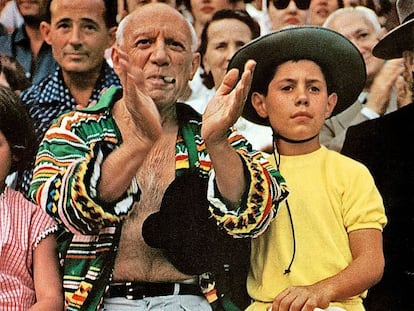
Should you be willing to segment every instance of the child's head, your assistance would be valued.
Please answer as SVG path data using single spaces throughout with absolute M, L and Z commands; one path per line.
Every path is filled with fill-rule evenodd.
M 354 102 L 363 89 L 366 77 L 364 61 L 359 51 L 348 39 L 336 32 L 322 27 L 308 26 L 303 26 L 284 29 L 259 38 L 240 48 L 235 54 L 230 62 L 228 69 L 237 68 L 241 74 L 247 59 L 253 59 L 257 62 L 249 95 L 246 101 L 243 116 L 252 122 L 264 125 L 269 125 L 269 118 L 258 113 L 252 103 L 252 98 L 261 95 L 264 100 L 268 101 L 275 100 L 269 96 L 271 87 L 275 87 L 275 77 L 284 68 L 284 78 L 291 82 L 286 87 L 291 88 L 298 81 L 290 81 L 290 74 L 296 74 L 295 78 L 305 77 L 318 71 L 324 85 L 326 95 L 325 99 L 327 106 L 333 94 L 336 98 L 336 103 L 332 103 L 332 116 L 344 110 Z M 292 96 L 290 101 L 286 101 L 291 93 L 285 92 L 283 98 L 285 104 L 296 104 Z M 289 70 L 285 71 L 288 65 Z
M 24 105 L 16 94 L 8 88 L 0 86 L 0 131 L 8 143 L 11 153 L 12 160 L 9 174 L 15 171 L 22 170 L 31 166 L 33 163 L 35 152 L 35 144 L 36 140 L 33 125 Z

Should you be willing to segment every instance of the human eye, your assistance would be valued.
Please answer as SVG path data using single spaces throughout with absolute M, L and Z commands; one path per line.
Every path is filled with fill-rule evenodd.
M 177 51 L 184 51 L 186 50 L 185 45 L 181 42 L 177 40 L 172 39 L 168 39 L 167 41 L 166 39 L 166 44 L 171 47 L 172 50 Z
M 140 38 L 142 39 L 138 39 L 135 44 L 136 47 L 144 49 L 150 47 L 153 41 L 153 40 L 146 38 Z
M 98 27 L 94 24 L 85 24 L 83 27 L 86 32 L 94 32 L 98 30 Z
M 59 29 L 63 29 L 63 30 L 71 28 L 70 27 L 70 23 L 67 21 L 62 21 L 60 23 L 59 21 L 56 25 L 56 28 Z
M 309 91 L 313 93 L 317 93 L 320 92 L 320 88 L 318 86 L 312 85 L 310 86 L 309 87 Z
M 282 85 L 281 87 L 281 90 L 287 92 L 293 90 L 293 86 L 290 84 L 286 85 Z

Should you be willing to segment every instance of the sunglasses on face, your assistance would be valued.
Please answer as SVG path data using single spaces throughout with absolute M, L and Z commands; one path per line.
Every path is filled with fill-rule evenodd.
M 288 6 L 291 0 L 272 0 L 274 5 L 276 9 L 286 9 Z M 295 3 L 298 9 L 302 10 L 306 10 L 309 8 L 310 4 L 310 0 L 294 0 Z

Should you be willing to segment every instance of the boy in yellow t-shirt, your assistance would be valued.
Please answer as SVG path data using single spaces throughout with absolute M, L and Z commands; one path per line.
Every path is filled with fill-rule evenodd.
M 279 31 L 260 38 L 241 48 L 234 56 L 228 67 L 242 70 L 244 63 L 251 58 L 257 63 L 249 96 L 242 116 L 253 122 L 272 127 L 274 135 L 274 152 L 271 159 L 279 168 L 289 186 L 290 194 L 286 202 L 281 205 L 276 218 L 264 234 L 252 241 L 251 267 L 247 283 L 248 291 L 254 301 L 247 310 L 264 310 L 281 311 L 325 309 L 364 310 L 362 301 L 368 289 L 381 279 L 384 267 L 384 259 L 382 247 L 382 230 L 387 222 L 381 197 L 367 168 L 360 163 L 321 146 L 319 142 L 319 134 L 325 119 L 346 109 L 356 98 L 363 88 L 366 77 L 364 61 L 355 46 L 343 36 L 331 30 L 318 27 L 297 27 Z

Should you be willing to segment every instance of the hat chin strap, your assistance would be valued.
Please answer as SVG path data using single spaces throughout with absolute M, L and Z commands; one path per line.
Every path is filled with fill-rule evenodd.
M 285 141 L 289 143 L 298 144 L 307 142 L 313 139 L 319 135 L 317 134 L 315 135 L 305 139 L 301 140 L 296 140 L 290 139 L 277 133 L 274 130 L 273 132 L 273 140 L 276 141 L 278 139 Z

